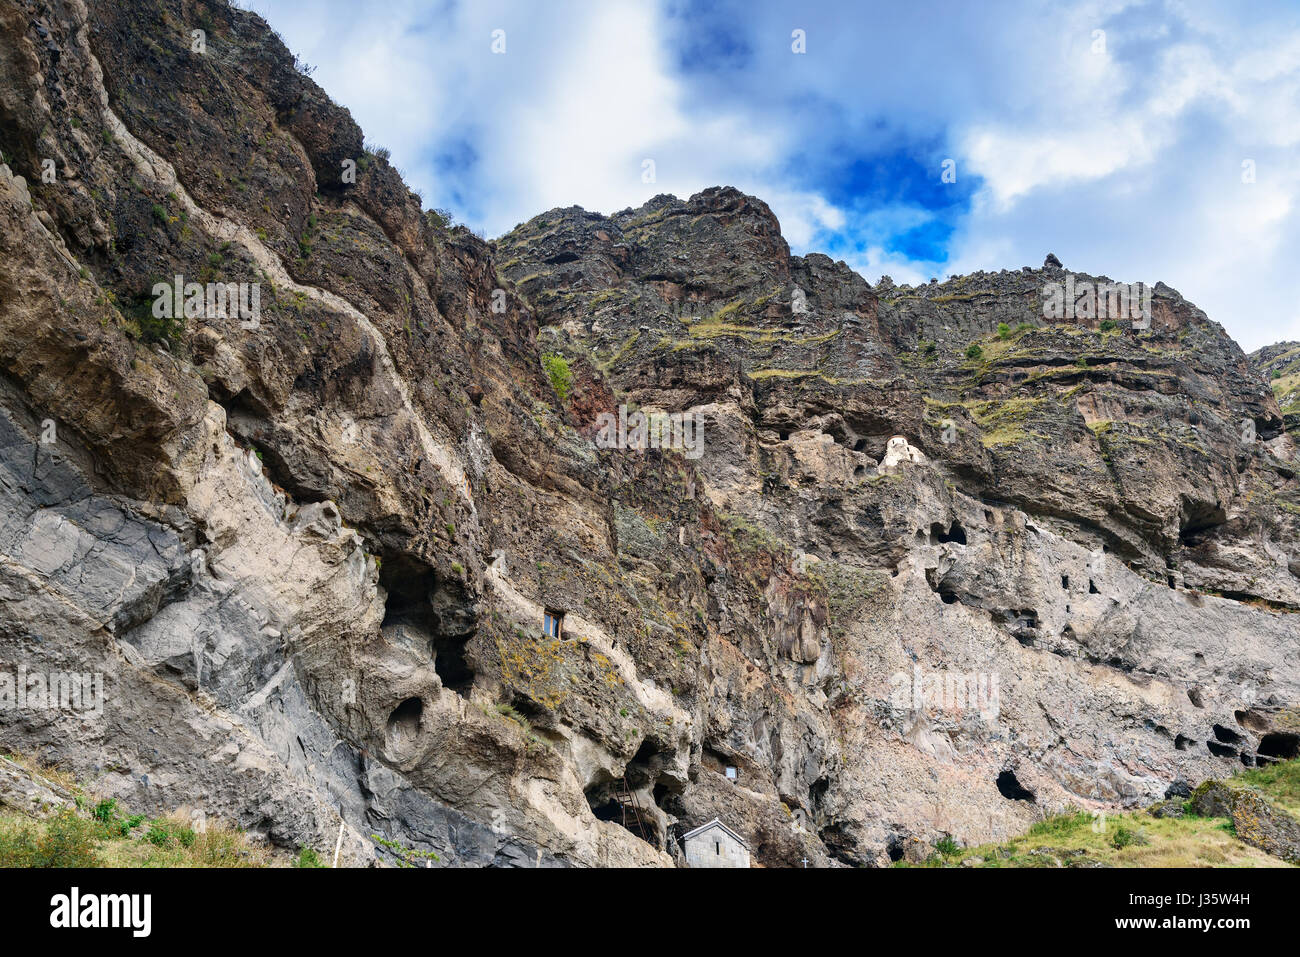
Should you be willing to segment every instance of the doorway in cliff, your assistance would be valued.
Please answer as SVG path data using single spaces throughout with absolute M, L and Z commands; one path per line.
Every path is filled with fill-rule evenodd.
M 649 792 L 655 808 L 667 814 L 680 817 L 685 816 L 685 809 L 682 803 L 684 784 L 676 775 L 665 773 L 673 763 L 674 751 L 668 744 L 652 736 L 644 739 L 625 770 L 625 778 L 630 787 L 637 789 L 642 793 Z M 666 836 L 660 831 L 659 814 L 648 815 L 645 822 L 652 843 L 663 848 Z
M 380 584 L 387 594 L 382 629 L 387 636 L 398 630 L 406 640 L 421 642 L 424 652 L 432 656 L 435 670 L 445 687 L 467 698 L 475 680 L 475 671 L 467 652 L 467 644 L 475 632 L 475 619 L 471 603 L 460 592 L 459 583 L 440 580 L 432 567 L 418 558 L 398 551 L 381 554 Z

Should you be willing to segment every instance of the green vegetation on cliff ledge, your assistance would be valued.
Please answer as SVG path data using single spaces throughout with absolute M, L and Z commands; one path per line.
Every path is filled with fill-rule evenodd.
M 542 357 L 542 361 L 551 383 L 561 401 L 567 400 L 573 381 L 573 375 L 567 360 L 562 356 L 556 353 L 545 353 Z
M 1300 412 L 1300 347 L 1283 353 L 1274 362 L 1270 384 L 1273 392 L 1284 414 Z
M 1025 427 L 1029 420 L 1043 405 L 1046 400 L 1037 398 L 1015 398 L 1003 400 L 970 401 L 963 403 L 983 431 L 981 442 L 986 447 L 1017 444 L 1026 440 L 1032 435 L 1045 440 L 1050 436 L 1027 432 Z

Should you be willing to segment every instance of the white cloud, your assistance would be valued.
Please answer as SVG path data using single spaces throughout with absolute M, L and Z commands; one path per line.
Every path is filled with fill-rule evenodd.
M 934 273 L 919 267 L 915 261 L 888 252 L 879 246 L 868 246 L 864 252 L 844 258 L 848 265 L 873 284 L 888 275 L 896 285 L 919 285 L 927 282 Z
M 958 135 L 966 164 L 985 184 L 951 249 L 954 262 L 971 269 L 990 248 L 1013 249 L 1022 261 L 1036 264 L 1043 252 L 1054 248 L 1070 267 L 1171 283 L 1251 348 L 1296 332 L 1300 293 L 1294 262 L 1300 241 L 1296 212 L 1300 199 L 1300 173 L 1292 147 L 1300 138 L 1300 37 L 1293 32 L 1240 37 L 1227 24 L 1198 21 L 1201 33 L 1155 50 L 1152 61 L 1113 64 L 1109 86 L 1093 84 L 1087 96 L 1040 103 L 1027 117 L 973 124 Z M 1243 159 L 1254 159 L 1257 179 L 1249 185 L 1241 180 Z M 1111 30 L 1110 51 L 1125 38 L 1122 31 Z M 1004 259 L 984 267 L 1015 265 Z
M 796 249 L 806 249 L 816 238 L 825 234 L 838 232 L 844 229 L 847 221 L 844 211 L 834 206 L 818 194 L 809 192 L 791 192 L 776 185 L 764 191 L 761 186 L 752 192 L 768 203 L 781 224 L 783 237 Z
M 574 205 L 610 213 L 666 191 L 683 197 L 710 185 L 732 184 L 769 202 L 795 252 L 823 249 L 846 258 L 871 280 L 886 272 L 902 283 L 960 271 L 1037 265 L 1050 249 L 1072 267 L 1122 278 L 1166 281 L 1182 291 L 1250 347 L 1300 332 L 1299 225 L 1300 23 L 1292 7 L 1264 0 L 1246 16 L 1192 0 L 1081 2 L 1051 7 L 1008 5 L 992 20 L 981 7 L 959 3 L 873 14 L 849 3 L 810 6 L 797 17 L 809 36 L 806 56 L 789 53 L 790 10 L 769 2 L 746 3 L 712 14 L 640 3 L 561 0 L 544 4 L 394 0 L 361 9 L 350 0 L 251 0 L 304 58 L 318 66 L 316 78 L 392 156 L 431 205 L 445 206 L 491 236 L 551 207 Z M 955 156 L 964 184 L 979 176 L 983 189 L 950 213 L 924 208 L 934 198 L 891 191 L 902 175 L 864 179 L 865 196 L 846 197 L 838 158 L 894 161 L 909 150 L 928 167 Z M 954 224 L 944 262 L 916 262 L 891 250 L 891 240 L 937 223 Z M 490 53 L 490 32 L 506 29 L 508 53 Z M 1256 162 L 1257 183 L 1240 182 L 1242 159 Z M 655 161 L 656 182 L 642 183 L 642 161 Z M 1105 49 L 1094 53 L 1096 29 L 1105 29 Z M 693 44 L 689 69 L 677 59 Z

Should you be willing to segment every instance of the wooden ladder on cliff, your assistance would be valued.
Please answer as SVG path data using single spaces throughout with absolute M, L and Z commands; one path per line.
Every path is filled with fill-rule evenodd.
M 642 840 L 654 845 L 652 831 L 645 820 L 637 798 L 630 786 L 625 775 L 613 782 L 612 791 L 613 800 L 620 806 L 622 817 L 621 823 L 624 828 L 639 836 Z

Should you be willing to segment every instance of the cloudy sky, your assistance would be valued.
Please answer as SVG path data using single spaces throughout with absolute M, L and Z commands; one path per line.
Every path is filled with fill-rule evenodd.
M 1300 2 L 1208 3 L 1180 0 L 1071 2 L 698 2 L 694 0 L 462 0 L 240 0 L 277 28 L 331 97 L 351 110 L 372 143 L 383 145 L 426 200 L 491 238 L 551 207 L 574 205 L 609 213 L 665 192 L 685 197 L 709 185 L 730 184 L 761 197 L 775 210 L 794 252 L 822 251 L 848 262 L 874 284 L 883 273 L 905 283 L 970 271 L 1039 265 L 1050 250 L 1070 267 L 1125 281 L 1165 281 L 1202 307 L 1249 350 L 1280 339 L 1300 339 Z

